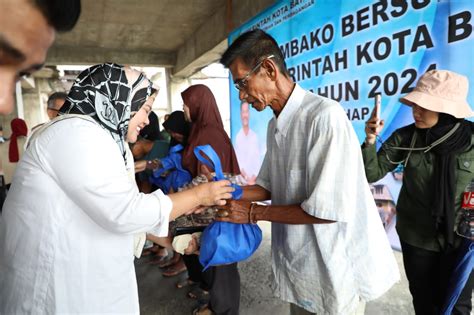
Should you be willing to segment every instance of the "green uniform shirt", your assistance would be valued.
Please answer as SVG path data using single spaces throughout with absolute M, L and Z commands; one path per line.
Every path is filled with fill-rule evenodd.
M 397 203 L 397 231 L 401 240 L 413 246 L 434 251 L 440 251 L 444 245 L 444 236 L 435 229 L 435 221 L 431 214 L 431 206 L 434 198 L 432 184 L 433 169 L 435 161 L 435 156 L 432 152 L 412 151 L 404 170 L 402 186 Z M 362 153 L 368 182 L 374 182 L 384 177 L 386 173 L 395 169 L 399 163 L 391 163 L 403 161 L 408 156 L 408 151 L 397 150 L 390 147 L 410 147 L 406 140 L 402 145 L 402 139 L 408 136 L 410 140 L 414 129 L 412 125 L 396 130 L 376 153 L 376 145 L 362 145 Z M 458 214 L 461 206 L 462 194 L 468 185 L 474 177 L 474 159 L 473 140 L 466 152 L 461 153 L 456 156 L 455 176 L 456 180 L 455 207 L 455 229 L 459 220 Z M 423 147 L 427 146 L 424 136 L 417 136 L 415 147 Z M 460 245 L 461 238 L 455 234 L 455 245 Z

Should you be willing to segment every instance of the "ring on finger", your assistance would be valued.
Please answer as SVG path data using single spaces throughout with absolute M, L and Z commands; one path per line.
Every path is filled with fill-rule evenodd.
M 217 209 L 217 214 L 215 214 L 219 217 L 228 217 L 229 215 L 229 211 L 221 209 L 219 209 L 218 211 Z

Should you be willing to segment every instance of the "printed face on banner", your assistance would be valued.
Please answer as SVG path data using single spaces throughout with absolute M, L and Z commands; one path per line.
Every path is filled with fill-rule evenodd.
M 241 117 L 242 127 L 243 127 L 247 128 L 249 125 L 249 105 L 248 103 L 244 101 L 241 105 Z

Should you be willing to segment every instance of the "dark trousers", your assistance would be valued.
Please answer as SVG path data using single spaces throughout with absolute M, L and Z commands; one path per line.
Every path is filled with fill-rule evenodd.
M 208 268 L 203 274 L 204 282 L 208 284 L 210 288 L 210 300 L 209 307 L 217 315 L 239 315 L 240 295 L 240 276 L 238 270 L 237 263 Z
M 203 281 L 202 272 L 203 268 L 199 261 L 199 256 L 197 255 L 182 255 L 183 259 L 184 262 L 187 268 L 188 276 L 190 280 L 196 283 L 200 283 L 201 284 L 201 288 L 207 291 L 210 289 L 204 286 L 203 285 Z
M 427 250 L 412 246 L 402 241 L 401 241 L 405 271 L 409 282 L 409 287 L 413 300 L 413 306 L 417 315 L 436 315 L 440 313 L 447 296 L 447 289 L 451 273 L 455 266 L 457 256 L 456 252 L 447 253 L 443 252 L 436 252 Z M 469 315 L 472 308 L 471 298 L 474 281 L 473 273 L 471 272 L 470 276 L 453 310 L 452 314 Z

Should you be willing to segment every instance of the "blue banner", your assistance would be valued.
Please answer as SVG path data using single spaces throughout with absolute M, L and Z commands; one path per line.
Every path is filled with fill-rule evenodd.
M 474 82 L 474 47 L 473 24 L 474 0 L 403 0 L 399 1 L 339 0 L 287 0 L 278 2 L 230 34 L 229 43 L 245 31 L 257 28 L 263 29 L 275 38 L 279 44 L 293 80 L 306 89 L 340 102 L 353 126 L 361 143 L 365 139 L 364 125 L 374 107 L 374 94 L 381 93 L 381 117 L 386 122 L 380 138 L 384 141 L 397 129 L 413 122 L 411 108 L 399 103 L 399 98 L 411 91 L 422 74 L 431 69 L 451 70 L 467 76 L 472 86 Z M 260 113 L 248 108 L 248 104 L 241 105 L 237 91 L 231 83 L 231 136 L 244 177 L 253 185 L 265 152 L 266 133 L 267 123 L 274 115 L 269 108 Z M 401 174 L 394 172 L 370 186 L 389 238 L 394 248 L 400 247 L 395 229 L 396 215 L 396 203 L 401 184 Z M 474 89 L 470 88 L 467 102 L 472 106 L 474 102 Z
M 263 29 L 275 38 L 282 50 L 291 75 L 303 88 L 339 101 L 346 111 L 361 142 L 365 139 L 364 124 L 372 110 L 374 93 L 382 93 L 382 107 L 381 118 L 385 120 L 385 127 L 380 137 L 384 140 L 397 128 L 413 122 L 410 108 L 399 103 L 399 97 L 411 91 L 419 77 L 430 68 L 451 70 L 467 76 L 470 82 L 474 83 L 474 47 L 473 24 L 474 0 L 415 0 L 393 1 L 287 0 L 277 3 L 231 33 L 229 39 L 230 43 L 243 32 L 256 28 Z M 261 150 L 265 152 L 266 125 L 272 114 L 269 109 L 259 115 L 251 108 L 249 122 L 250 128 L 256 133 Z M 231 85 L 231 137 L 234 143 L 242 126 L 240 107 L 237 90 Z M 470 89 L 468 100 L 472 104 L 474 100 L 474 89 Z

